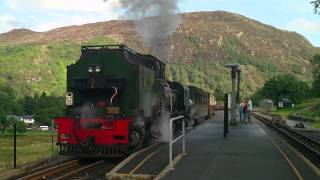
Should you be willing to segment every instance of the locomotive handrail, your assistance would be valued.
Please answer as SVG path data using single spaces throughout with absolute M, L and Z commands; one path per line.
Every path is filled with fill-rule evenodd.
M 185 150 L 185 142 L 186 144 L 185 137 L 185 121 L 184 116 L 177 116 L 179 117 L 172 118 L 170 119 L 169 134 L 169 170 L 174 170 L 172 160 L 172 145 L 180 139 L 182 138 L 182 155 L 186 155 Z M 173 122 L 180 119 L 182 119 L 182 135 L 174 139 L 172 139 L 173 137 L 173 128 L 172 130 Z

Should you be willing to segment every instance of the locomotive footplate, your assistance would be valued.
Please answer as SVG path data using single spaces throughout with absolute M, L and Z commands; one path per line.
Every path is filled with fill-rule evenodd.
M 97 145 L 85 146 L 77 144 L 59 144 L 60 148 L 60 154 L 65 155 L 70 155 L 78 157 L 123 157 L 127 154 L 128 150 L 128 145 Z

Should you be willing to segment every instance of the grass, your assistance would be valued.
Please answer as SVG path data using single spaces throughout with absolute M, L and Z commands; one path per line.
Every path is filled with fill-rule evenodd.
M 320 128 L 320 121 L 316 122 L 314 124 L 315 129 L 316 128 Z
M 293 112 L 294 112 L 294 109 L 292 108 L 282 108 L 284 109 L 280 109 L 272 112 L 271 114 L 276 115 L 283 117 L 288 118 L 289 115 Z
M 290 114 L 294 113 L 312 118 L 316 120 L 318 119 L 320 113 L 319 113 L 320 99 L 320 98 L 312 98 L 314 99 L 309 99 L 305 101 L 300 104 L 294 106 L 296 107 L 292 108 L 283 108 L 272 112 L 273 115 L 278 115 L 287 119 Z M 313 123 L 315 128 L 320 128 L 320 121 L 316 121 Z
M 288 118 L 288 117 L 291 113 L 299 111 L 307 107 L 308 107 L 309 103 L 303 103 L 299 104 L 294 106 L 296 107 L 291 108 L 291 107 L 279 109 L 277 110 L 272 112 L 273 115 L 278 115 L 282 117 Z
M 51 140 L 52 142 L 51 132 L 32 132 L 28 131 L 23 135 L 17 135 L 17 165 L 25 164 L 30 162 L 52 156 L 52 145 Z M 13 168 L 13 136 L 9 134 L 5 135 L 0 135 L 0 170 L 4 169 Z M 58 149 L 55 144 L 56 140 L 56 133 L 54 133 L 54 141 L 53 148 L 54 146 L 53 153 L 57 155 Z
M 300 111 L 311 106 L 315 106 L 313 105 L 318 104 L 320 103 L 320 98 L 315 98 L 313 99 L 309 99 L 305 101 L 300 104 L 295 105 L 294 108 L 288 107 L 290 108 L 285 108 L 279 109 L 275 111 L 272 112 L 273 115 L 279 115 L 283 117 L 287 117 L 286 118 L 292 113 Z

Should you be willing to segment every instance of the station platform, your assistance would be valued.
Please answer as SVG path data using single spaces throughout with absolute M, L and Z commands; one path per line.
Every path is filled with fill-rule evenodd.
M 257 180 L 269 179 L 278 180 L 287 180 L 320 179 L 319 170 L 313 166 L 304 158 L 289 148 L 281 139 L 277 139 L 268 133 L 266 129 L 256 121 L 249 123 L 240 123 L 236 126 L 230 126 L 228 136 L 223 138 L 223 111 L 217 112 L 214 118 L 206 121 L 187 133 L 186 140 L 186 156 L 181 156 L 181 143 L 177 142 L 174 146 L 173 157 L 176 157 L 174 164 L 174 170 L 168 170 L 168 145 L 162 143 L 154 145 L 137 153 L 130 156 L 106 175 L 107 179 L 159 179 L 174 180 L 178 179 L 191 180 L 204 180 L 208 179 L 225 180 Z

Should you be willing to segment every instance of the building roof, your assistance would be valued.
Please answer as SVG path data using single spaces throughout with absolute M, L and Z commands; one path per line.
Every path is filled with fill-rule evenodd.
M 283 98 L 280 100 L 286 103 L 294 103 L 288 98 Z
M 15 120 L 29 119 L 34 119 L 34 115 L 24 115 L 20 116 L 14 115 L 7 115 L 6 117 L 7 119 L 12 118 L 17 119 Z
M 34 115 L 23 115 L 23 119 L 34 119 Z

